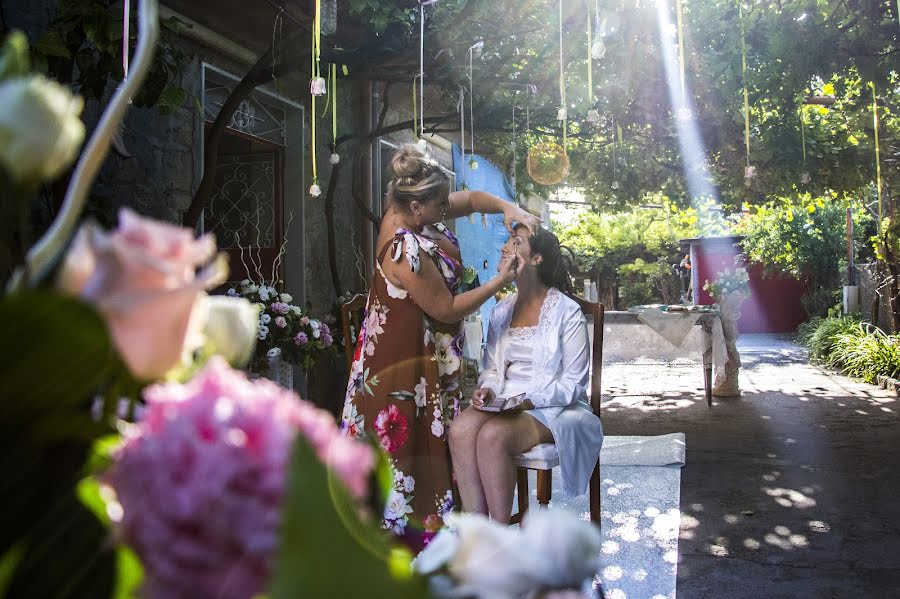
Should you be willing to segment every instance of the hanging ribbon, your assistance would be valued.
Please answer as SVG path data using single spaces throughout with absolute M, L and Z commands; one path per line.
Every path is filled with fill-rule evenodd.
M 337 64 L 331 64 L 331 77 L 332 86 L 331 90 L 332 110 L 332 139 L 333 151 L 336 152 L 337 132 L 337 120 L 336 116 L 337 112 L 337 88 L 336 84 L 337 80 Z
M 882 186 L 880 162 L 879 122 L 876 89 L 874 83 L 870 81 L 868 84 L 872 91 L 873 101 L 872 107 L 873 111 L 873 117 L 875 148 L 876 170 L 876 183 L 879 219 L 878 228 L 880 233 L 883 219 L 882 194 Z
M 318 186 L 316 149 L 317 151 L 316 116 L 316 95 L 312 93 L 310 114 L 311 122 L 311 150 L 312 172 L 313 183 L 310 189 L 310 193 L 313 197 L 317 197 L 320 193 Z M 314 29 L 312 39 L 312 78 L 320 77 L 320 43 L 321 29 L 320 25 L 321 13 L 321 0 L 316 0 L 315 9 Z
M 474 138 L 475 140 L 474 129 L 474 91 L 473 68 L 474 50 L 470 47 L 469 54 L 469 72 L 470 94 L 469 98 L 470 114 L 470 127 L 471 131 L 470 140 L 471 153 L 474 158 L 475 151 Z
M 682 0 L 676 0 L 676 10 L 677 36 L 679 51 L 679 61 L 681 84 L 681 95 L 682 103 L 684 104 L 686 100 L 685 56 L 684 49 L 683 26 L 683 19 Z
M 590 4 L 590 0 L 588 0 L 587 3 L 587 75 L 588 99 L 589 107 L 593 108 L 593 95 L 592 72 L 592 57 L 591 55 L 593 42 L 592 41 L 592 24 Z
M 560 110 L 558 116 L 563 117 L 559 120 L 562 120 L 563 146 L 565 152 L 567 149 L 567 108 L 565 84 L 565 76 L 563 46 L 563 0 L 559 0 L 559 47 L 560 69 L 559 77 L 560 95 Z
M 741 0 L 737 0 L 739 15 L 741 42 L 741 57 L 744 107 L 745 141 L 745 147 L 747 166 L 750 167 L 750 131 L 749 108 L 749 97 L 747 81 L 747 65 L 746 54 L 745 25 Z
M 465 188 L 466 184 L 466 169 L 467 167 L 465 159 L 465 100 L 464 98 L 465 88 L 460 84 L 457 109 L 460 114 L 460 123 L 461 141 L 460 145 L 462 169 L 462 187 Z
M 420 42 L 419 55 L 420 61 L 419 84 L 419 100 L 420 104 L 419 109 L 419 116 L 420 120 L 419 127 L 419 136 L 424 135 L 424 20 L 425 22 L 424 8 L 425 2 L 420 1 Z
M 801 134 L 802 149 L 802 153 L 803 163 L 806 164 L 807 158 L 807 153 L 805 135 L 805 120 L 803 106 L 802 104 L 799 109 L 800 130 Z
M 124 0 L 123 19 L 122 61 L 124 75 L 123 79 L 127 79 L 129 70 L 130 35 L 130 8 L 131 0 Z
M 417 85 L 416 80 L 419 78 L 416 75 L 413 80 L 412 87 L 412 97 L 413 119 L 413 132 L 416 139 L 418 140 L 419 136 L 418 123 L 418 112 L 417 89 Z

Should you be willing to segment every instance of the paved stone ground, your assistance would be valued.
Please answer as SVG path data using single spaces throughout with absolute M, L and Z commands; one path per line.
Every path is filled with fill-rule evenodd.
M 687 441 L 687 463 L 682 472 L 680 550 L 677 597 L 774 598 L 900 597 L 900 400 L 892 393 L 807 364 L 806 352 L 783 336 L 753 335 L 740 338 L 742 398 L 716 399 L 710 409 L 704 401 L 700 366 L 687 360 L 668 364 L 650 361 L 606 364 L 603 376 L 605 432 L 610 435 L 650 435 L 684 431 Z

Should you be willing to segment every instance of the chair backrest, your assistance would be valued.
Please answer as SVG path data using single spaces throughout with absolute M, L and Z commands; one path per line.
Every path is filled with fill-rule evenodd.
M 341 306 L 341 314 L 346 363 L 348 374 L 351 368 L 357 340 L 359 334 L 362 326 L 367 300 L 367 295 L 361 293 L 355 295 L 347 302 Z
M 593 413 L 599 417 L 601 404 L 601 382 L 603 337 L 605 308 L 603 304 L 590 302 L 578 296 L 567 294 L 570 298 L 578 304 L 586 318 L 593 318 L 593 339 L 591 351 L 591 371 L 589 397 Z

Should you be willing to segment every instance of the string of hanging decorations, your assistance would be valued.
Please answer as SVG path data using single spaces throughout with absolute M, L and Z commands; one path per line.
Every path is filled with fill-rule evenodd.
M 745 185 L 750 186 L 753 178 L 756 176 L 756 167 L 751 165 L 750 150 L 750 126 L 749 103 L 749 94 L 747 78 L 746 38 L 745 25 L 742 0 L 737 0 L 740 31 L 741 64 L 743 91 L 744 134 L 745 142 L 746 165 L 744 175 Z
M 882 185 L 880 155 L 879 126 L 878 107 L 876 90 L 874 82 L 870 81 L 868 85 L 872 92 L 872 103 L 874 134 L 876 171 L 876 185 L 879 221 L 878 224 L 878 231 L 881 232 L 883 217 L 882 194 Z
M 568 175 L 570 162 L 567 153 L 567 127 L 568 117 L 566 105 L 565 70 L 565 60 L 563 48 L 563 1 L 559 0 L 559 21 L 558 26 L 559 48 L 559 86 L 560 104 L 557 114 L 557 120 L 561 121 L 562 131 L 562 143 L 549 139 L 544 140 L 532 146 L 529 150 L 526 162 L 526 168 L 532 180 L 543 185 L 554 185 L 559 183 Z
M 321 77 L 320 62 L 321 30 L 321 0 L 316 0 L 312 40 L 310 93 L 311 97 L 311 108 L 310 112 L 311 128 L 311 151 L 312 183 L 309 190 L 310 197 L 316 198 L 321 195 L 321 189 L 318 183 L 317 168 L 317 139 L 316 116 L 316 97 L 326 94 L 326 81 Z

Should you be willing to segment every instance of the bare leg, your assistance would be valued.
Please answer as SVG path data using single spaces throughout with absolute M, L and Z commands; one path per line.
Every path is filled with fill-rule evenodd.
M 476 443 L 479 432 L 486 422 L 496 417 L 496 414 L 482 412 L 474 408 L 470 407 L 460 413 L 454 420 L 449 429 L 449 444 L 451 453 L 453 469 L 464 511 L 480 513 L 487 515 L 487 504 L 481 482 L 476 455 Z
M 509 521 L 512 508 L 512 499 L 515 487 L 516 471 L 513 460 L 515 456 L 543 442 L 553 442 L 552 434 L 548 428 L 531 416 L 521 413 L 499 415 L 482 426 L 478 434 L 476 455 L 482 487 L 491 519 L 505 523 Z

